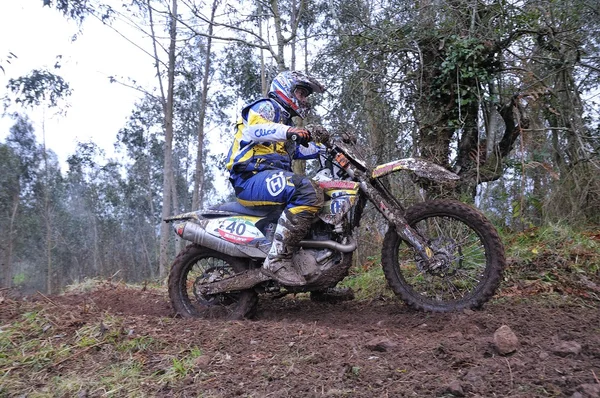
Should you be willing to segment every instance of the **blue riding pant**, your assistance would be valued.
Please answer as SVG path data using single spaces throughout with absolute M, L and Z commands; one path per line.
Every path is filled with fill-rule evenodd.
M 244 175 L 232 174 L 230 180 L 234 188 L 238 202 L 247 207 L 275 205 L 285 206 L 285 210 L 294 215 L 305 212 L 316 214 L 323 205 L 323 192 L 319 186 L 307 177 L 284 170 L 265 170 L 254 174 L 244 173 Z

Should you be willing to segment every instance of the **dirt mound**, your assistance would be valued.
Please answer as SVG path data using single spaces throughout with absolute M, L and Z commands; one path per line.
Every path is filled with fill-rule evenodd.
M 131 288 L 118 284 L 113 284 L 107 283 L 92 291 L 80 293 L 76 292 L 54 297 L 53 296 L 52 300 L 63 305 L 86 308 L 92 311 L 108 311 L 113 314 L 118 315 L 141 315 L 159 317 L 164 317 L 175 316 L 168 299 L 167 292 L 160 291 L 152 289 L 136 288 Z M 36 300 L 41 300 L 37 296 Z
M 109 391 L 106 372 L 116 366 L 126 367 L 135 358 L 138 378 L 128 378 L 120 384 L 118 396 L 291 397 L 380 397 L 392 396 L 543 397 L 549 396 L 598 397 L 600 393 L 600 309 L 597 301 L 574 300 L 564 296 L 509 297 L 496 299 L 480 311 L 449 314 L 415 313 L 397 301 L 348 302 L 333 304 L 312 302 L 305 297 L 288 297 L 277 300 L 262 300 L 256 320 L 238 322 L 175 319 L 165 292 L 114 285 L 86 293 L 76 293 L 55 297 L 38 297 L 36 303 L 11 302 L 0 311 L 1 324 L 16 321 L 34 306 L 41 306 L 54 336 L 62 336 L 65 346 L 74 344 L 85 331 L 95 338 L 94 343 L 31 373 L 27 366 L 15 365 L 9 373 L 4 368 L 5 385 L 14 388 L 9 394 L 50 391 L 57 374 L 64 379 L 73 374 L 88 375 L 77 391 L 61 390 L 81 396 L 101 396 Z M 512 353 L 500 355 L 495 333 L 504 324 L 517 338 L 508 349 Z M 31 385 L 31 374 L 42 381 Z

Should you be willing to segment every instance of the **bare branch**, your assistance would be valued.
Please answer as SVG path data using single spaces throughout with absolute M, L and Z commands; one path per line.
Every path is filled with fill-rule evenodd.
M 208 34 L 197 30 L 193 27 L 184 21 L 178 18 L 178 22 L 185 26 L 192 31 L 195 35 L 203 37 L 210 38 L 214 40 L 218 40 L 241 43 L 259 49 L 264 49 L 272 52 L 272 48 L 268 45 L 262 45 L 251 42 L 244 39 L 233 37 L 226 37 Z M 212 24 L 215 26 L 220 25 L 217 23 Z
M 157 70 L 157 77 L 159 82 L 159 86 L 161 94 L 161 102 L 166 114 L 166 97 L 161 77 L 161 73 L 158 54 L 157 51 L 157 42 L 154 30 L 154 25 L 153 18 L 152 9 L 150 5 L 150 0 L 147 0 L 149 11 L 149 15 L 151 34 L 154 52 L 155 65 Z
M 92 11 L 89 13 L 95 18 L 101 22 L 106 26 L 135 47 L 137 48 L 147 55 L 154 58 L 154 55 L 153 55 L 123 34 L 117 29 L 111 25 L 106 23 L 102 18 L 97 15 Z M 133 26 L 141 31 L 145 34 L 148 34 L 144 30 L 128 18 L 127 18 L 122 14 L 114 11 L 124 17 L 123 19 L 129 24 Z
M 147 96 L 155 100 L 160 102 L 161 100 L 160 98 L 150 92 L 139 86 L 123 82 L 117 79 L 113 76 L 108 77 L 110 78 L 111 83 L 116 83 L 125 87 L 130 88 L 142 93 Z
M 599 68 L 595 66 L 584 63 L 579 63 L 580 66 L 587 68 L 600 73 L 600 68 Z
M 213 39 L 227 41 L 243 43 L 255 48 L 267 50 L 273 53 L 272 49 L 265 40 L 256 33 L 250 30 L 238 26 L 217 22 L 215 21 L 211 22 L 210 19 L 198 12 L 196 8 L 191 6 L 188 2 L 184 1 L 182 2 L 188 7 L 195 17 L 208 24 L 212 24 L 215 27 L 222 27 L 247 34 L 256 39 L 259 43 L 254 43 L 244 39 L 233 37 L 229 37 L 210 35 L 199 31 L 186 22 L 178 18 L 178 21 L 192 31 L 196 35 L 204 37 L 209 37 Z M 261 42 L 266 44 L 259 44 Z

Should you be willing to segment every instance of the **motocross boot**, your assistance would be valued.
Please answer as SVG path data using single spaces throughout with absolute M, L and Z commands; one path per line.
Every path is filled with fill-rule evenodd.
M 311 214 L 298 214 L 291 216 L 287 215 L 285 210 L 280 217 L 275 231 L 272 246 L 260 271 L 265 275 L 274 279 L 283 285 L 292 286 L 300 286 L 306 284 L 305 278 L 295 266 L 292 261 L 292 256 L 293 252 L 290 246 L 298 244 L 305 235 L 314 216 Z

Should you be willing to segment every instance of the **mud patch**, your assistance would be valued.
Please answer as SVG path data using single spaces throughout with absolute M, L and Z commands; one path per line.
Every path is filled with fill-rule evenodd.
M 32 306 L 41 306 L 46 313 L 53 315 L 56 329 L 64 326 L 62 333 L 74 333 L 78 325 L 110 325 L 104 320 L 107 314 L 119 320 L 119 327 L 124 333 L 151 338 L 159 348 L 147 348 L 134 353 L 143 365 L 144 382 L 138 384 L 131 396 L 280 397 L 375 397 L 396 396 L 440 397 L 444 396 L 493 397 L 593 396 L 600 373 L 600 307 L 598 303 L 562 296 L 509 297 L 494 300 L 481 310 L 450 314 L 417 313 L 396 301 L 353 301 L 334 304 L 310 301 L 306 295 L 261 301 L 256 320 L 239 322 L 175 319 L 165 291 L 143 290 L 118 285 L 91 292 L 43 298 L 39 296 L 34 303 L 11 301 L 10 306 L 0 306 L 0 318 L 4 324 L 14 321 Z M 130 353 L 107 352 L 106 348 L 97 348 L 60 364 L 60 373 L 85 372 L 87 364 L 106 368 L 126 363 L 131 357 Z M 166 383 L 147 381 L 190 347 L 197 347 L 202 353 L 185 377 Z M 499 355 L 493 343 L 494 333 L 503 325 L 508 325 L 519 340 L 517 350 L 509 355 Z M 27 391 L 14 391 L 15 395 L 48 391 L 49 385 L 29 386 Z M 31 372 L 12 371 L 8 378 L 23 377 L 25 383 Z

